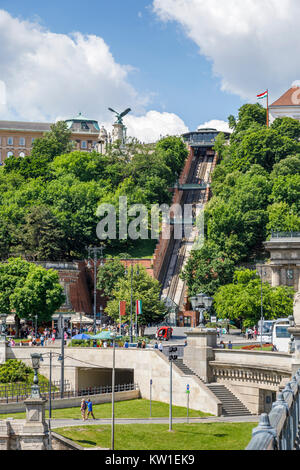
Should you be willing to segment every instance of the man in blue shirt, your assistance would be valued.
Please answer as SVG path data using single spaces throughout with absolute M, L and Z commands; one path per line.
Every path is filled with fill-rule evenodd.
M 93 418 L 93 419 L 97 419 L 94 416 L 92 407 L 92 403 L 89 398 L 86 403 L 87 403 L 87 410 L 88 410 L 87 414 L 87 418 L 88 420 L 90 413 L 91 415 Z

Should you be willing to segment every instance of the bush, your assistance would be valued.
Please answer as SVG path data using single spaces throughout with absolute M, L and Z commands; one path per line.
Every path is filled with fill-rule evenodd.
M 32 384 L 33 382 L 34 373 L 33 369 L 21 361 L 12 359 L 5 361 L 5 363 L 0 366 L 0 384 L 21 383 Z M 39 375 L 39 382 L 40 384 L 44 383 L 48 383 L 48 380 L 44 377 Z

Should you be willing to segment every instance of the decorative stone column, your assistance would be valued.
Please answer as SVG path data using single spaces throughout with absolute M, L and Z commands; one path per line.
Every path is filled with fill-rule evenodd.
M 278 267 L 273 267 L 272 265 L 272 287 L 276 287 L 280 286 L 281 281 L 280 274 L 280 268 Z
M 40 398 L 31 397 L 24 401 L 26 409 L 26 422 L 23 427 L 22 435 L 20 440 L 21 446 L 21 450 L 51 450 L 51 444 L 49 438 L 49 427 L 45 420 L 45 404 L 47 400 Z
M 217 347 L 217 331 L 212 329 L 200 328 L 196 328 L 185 332 L 187 336 L 187 345 L 184 350 L 184 363 L 199 375 L 204 382 L 208 383 L 213 380 L 213 373 L 208 362 L 214 359 L 213 349 Z

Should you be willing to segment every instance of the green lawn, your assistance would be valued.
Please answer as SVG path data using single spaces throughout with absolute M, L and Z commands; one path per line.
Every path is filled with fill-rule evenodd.
M 115 450 L 244 450 L 251 439 L 252 429 L 258 425 L 254 423 L 205 423 L 203 424 L 174 424 L 173 427 L 174 432 L 168 432 L 168 424 L 142 424 L 116 425 L 115 430 Z M 56 432 L 84 447 L 96 447 L 110 448 L 111 438 L 111 428 L 108 424 L 98 426 L 80 426 L 76 427 L 55 429 Z
M 150 418 L 150 400 L 138 399 L 137 400 L 133 400 L 118 402 L 115 403 L 115 414 L 116 418 Z M 57 419 L 77 419 L 81 418 L 80 408 L 79 406 L 75 408 L 69 408 L 58 410 L 52 410 L 52 418 Z M 152 417 L 156 418 L 169 416 L 169 405 L 164 403 L 152 401 Z M 106 404 L 94 405 L 93 407 L 93 411 L 96 418 L 100 419 L 111 418 L 111 403 L 104 403 Z M 173 406 L 173 417 L 187 417 L 187 411 L 185 407 Z M 25 419 L 25 413 L 17 413 L 15 414 L 0 414 L 0 419 L 5 419 L 9 417 L 12 417 L 16 419 Z M 189 417 L 201 417 L 210 416 L 209 414 L 194 410 L 189 410 Z M 46 417 L 48 417 L 48 409 L 46 409 Z

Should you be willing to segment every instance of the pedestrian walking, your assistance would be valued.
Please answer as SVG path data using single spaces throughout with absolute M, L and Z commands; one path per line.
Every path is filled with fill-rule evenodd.
M 81 402 L 81 412 L 82 420 L 86 420 L 86 413 L 87 405 L 84 399 L 82 399 Z
M 233 347 L 232 343 L 231 342 L 230 340 L 228 344 L 228 349 L 232 349 Z
M 161 342 L 160 342 L 158 346 L 159 351 L 163 352 L 163 346 Z
M 41 346 L 44 347 L 45 338 L 43 334 L 42 333 L 40 338 Z
M 88 399 L 87 402 L 87 419 L 89 419 L 89 417 L 90 413 L 94 420 L 95 419 L 96 419 L 93 413 L 93 407 L 92 403 L 90 399 Z

